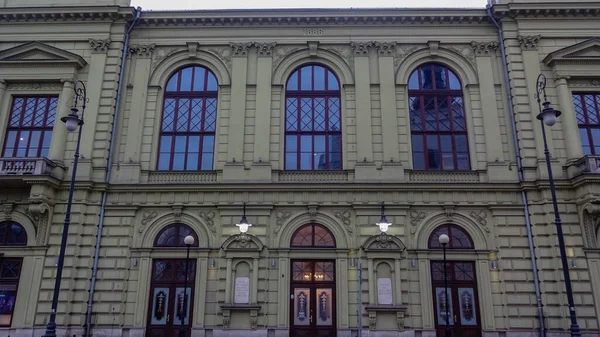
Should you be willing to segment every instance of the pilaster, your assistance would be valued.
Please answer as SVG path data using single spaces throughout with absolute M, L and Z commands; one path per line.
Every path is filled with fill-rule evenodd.
M 558 97 L 558 102 L 560 109 L 562 112 L 561 123 L 566 149 L 566 153 L 568 161 L 579 160 L 583 155 L 582 145 L 579 135 L 579 128 L 577 124 L 577 116 L 574 107 L 573 99 L 568 86 L 568 82 L 569 76 L 559 75 L 555 75 L 555 81 Z
M 355 81 L 356 97 L 357 160 L 355 171 L 355 178 L 357 181 L 364 180 L 369 180 L 373 177 L 375 168 L 373 161 L 373 146 L 372 125 L 371 118 L 372 118 L 370 97 L 369 52 L 373 46 L 373 42 L 358 43 L 352 42 L 351 46 L 354 52 Z
M 499 125 L 498 111 L 495 94 L 493 69 L 491 57 L 495 53 L 498 48 L 498 42 L 479 42 L 473 41 L 471 45 L 476 56 L 476 61 L 480 91 L 483 121 L 487 161 L 487 168 L 490 181 L 503 180 L 502 173 L 504 166 L 504 156 L 502 147 L 501 136 Z
M 73 83 L 71 79 L 62 79 L 63 87 L 57 104 L 57 108 L 55 120 L 55 124 L 53 128 L 51 142 L 48 156 L 50 160 L 62 164 L 65 159 L 65 154 L 67 139 L 67 130 L 65 124 L 60 119 L 67 114 L 65 111 L 68 105 L 68 101 L 74 96 Z
M 269 163 L 270 127 L 271 107 L 271 86 L 272 64 L 272 53 L 276 43 L 255 43 L 257 51 L 257 86 L 256 99 L 254 148 L 252 172 L 252 180 L 271 180 L 271 166 Z
M 91 179 L 93 148 L 97 128 L 96 128 L 99 112 L 101 95 L 104 78 L 104 74 L 107 57 L 107 53 L 110 48 L 111 39 L 103 40 L 89 40 L 92 51 L 86 85 L 88 102 L 86 108 L 84 119 L 84 124 L 81 131 L 86 136 L 81 138 L 80 152 L 81 156 L 79 162 L 77 173 L 78 179 L 87 180 Z
M 243 148 L 245 117 L 246 91 L 248 60 L 248 52 L 252 43 L 230 43 L 232 54 L 232 74 L 231 97 L 231 106 L 229 118 L 227 153 L 227 160 L 223 170 L 223 180 L 232 181 L 243 179 L 246 177 L 244 163 L 243 152 Z
M 120 164 L 120 168 L 118 172 L 117 178 L 119 182 L 129 182 L 134 183 L 139 182 L 140 172 L 141 167 L 140 162 L 141 144 L 143 135 L 144 118 L 148 93 L 148 82 L 151 69 L 152 54 L 155 48 L 154 44 L 148 45 L 134 45 L 130 47 L 130 53 L 135 56 L 135 72 L 133 76 L 133 87 L 131 103 L 129 114 L 129 120 L 126 137 L 124 158 L 124 162 Z
M 396 42 L 375 42 L 375 47 L 378 54 L 378 62 L 380 90 L 381 117 L 383 144 L 383 148 L 382 179 L 389 181 L 404 181 L 404 171 L 400 161 L 399 152 L 399 138 L 395 86 L 394 56 L 396 52 Z
M 3 105 L 5 95 L 7 87 L 7 82 L 2 79 L 0 79 L 0 107 L 4 106 Z

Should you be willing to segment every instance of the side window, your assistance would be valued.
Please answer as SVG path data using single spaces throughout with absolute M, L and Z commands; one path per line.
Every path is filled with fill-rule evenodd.
M 336 75 L 328 68 L 318 65 L 306 65 L 294 71 L 288 79 L 286 87 L 285 148 L 285 170 L 342 170 L 342 143 L 341 120 L 340 85 Z
M 163 113 L 161 123 L 157 170 L 183 170 L 188 171 L 213 170 L 214 147 L 216 124 L 218 85 L 215 75 L 209 70 L 201 66 L 190 66 L 179 70 L 171 76 L 167 83 L 164 95 Z
M 8 158 L 25 157 L 34 158 L 47 157 L 49 151 L 53 128 L 55 120 L 58 101 L 58 96 L 15 96 L 12 101 L 8 125 L 2 153 L 2 157 Z
M 600 93 L 581 93 L 579 94 L 573 94 L 573 98 L 582 146 L 584 155 L 600 155 Z
M 413 164 L 413 170 L 470 170 L 470 165 L 462 87 L 458 76 L 446 66 L 439 64 L 430 63 L 419 66 L 410 76 L 408 86 Z

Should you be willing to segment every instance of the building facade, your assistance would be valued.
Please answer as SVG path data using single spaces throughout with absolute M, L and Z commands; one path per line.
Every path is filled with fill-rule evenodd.
M 128 0 L 90 0 L 30 1 L 0 0 L 0 256 L 0 336 L 42 336 L 49 318 L 78 133 L 68 132 L 61 120 L 74 104 L 85 113 L 57 315 L 58 335 L 176 337 L 182 324 L 188 336 L 345 336 L 443 336 L 447 317 L 454 337 L 568 336 L 570 321 L 546 166 L 536 87 L 539 73 L 547 76 L 547 99 L 562 113 L 554 127 L 545 128 L 556 185 L 578 321 L 584 336 L 600 336 L 600 244 L 598 238 L 600 201 L 600 3 L 498 1 L 482 9 L 430 9 L 151 11 L 130 7 Z M 447 273 L 449 291 L 445 295 L 443 254 L 438 237 L 449 234 Z M 392 225 L 384 236 L 376 225 L 383 213 Z M 194 237 L 187 270 L 184 238 Z M 243 214 L 252 225 L 244 235 L 237 226 Z M 85 84 L 85 99 L 75 99 L 80 83 Z

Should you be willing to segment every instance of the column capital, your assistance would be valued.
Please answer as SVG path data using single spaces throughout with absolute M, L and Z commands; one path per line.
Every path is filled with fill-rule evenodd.
M 370 49 L 374 47 L 374 43 L 372 42 L 351 42 L 350 45 L 353 51 L 356 56 L 367 56 L 369 52 Z
M 254 45 L 257 51 L 258 56 L 271 56 L 276 44 L 275 42 L 267 43 L 261 42 L 263 43 L 255 42 L 254 41 Z
M 498 43 L 494 41 L 484 42 L 472 41 L 471 43 L 471 47 L 473 50 L 476 56 L 489 56 L 493 53 L 498 49 Z
M 563 74 L 555 73 L 553 75 L 554 80 L 556 85 L 565 85 L 569 84 L 567 82 L 571 77 L 571 76 Z
M 93 52 L 96 53 L 107 53 L 107 52 L 110 47 L 112 40 L 109 38 L 106 39 L 89 39 L 89 42 Z
M 537 50 L 537 46 L 541 38 L 541 35 L 526 36 L 518 35 L 517 40 L 523 50 Z
M 0 78 L 0 90 L 6 90 L 7 86 L 7 82 L 3 79 Z
M 141 57 L 148 58 L 152 56 L 154 49 L 155 51 L 156 45 L 154 44 L 149 44 L 145 45 L 141 44 L 136 44 L 138 45 L 133 45 L 129 48 L 129 52 L 136 55 L 136 56 Z
M 384 56 L 394 56 L 397 46 L 396 42 L 373 42 L 373 44 L 379 55 Z
M 252 46 L 254 44 L 250 42 L 251 43 L 230 43 L 230 47 L 233 54 L 233 56 L 247 56 L 248 52 Z

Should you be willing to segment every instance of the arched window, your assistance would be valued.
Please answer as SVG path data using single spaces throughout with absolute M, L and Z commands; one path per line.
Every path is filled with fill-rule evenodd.
M 440 64 L 428 63 L 421 66 L 412 73 L 409 79 L 408 88 L 410 111 L 410 118 L 413 159 L 413 169 L 418 170 L 469 170 L 470 166 L 462 88 L 458 76 L 446 66 Z
M 190 66 L 179 70 L 171 76 L 167 83 L 164 95 L 164 102 L 159 145 L 158 170 L 185 170 L 189 171 L 206 170 L 212 170 L 213 164 L 217 106 L 218 85 L 215 75 L 207 68 L 200 66 Z
M 450 240 L 446 247 L 448 249 L 474 249 L 474 245 L 472 240 L 468 233 L 461 228 L 457 226 L 453 225 L 442 225 L 434 230 L 430 236 L 428 246 L 429 248 L 440 249 L 443 247 L 439 242 L 439 235 L 445 234 L 449 236 Z
M 332 233 L 328 229 L 321 225 L 317 224 L 309 224 L 301 227 L 293 234 L 290 246 L 293 247 L 298 247 L 331 248 L 335 248 L 336 246 L 335 239 Z
M 584 155 L 600 155 L 600 93 L 591 93 L 581 93 L 573 94 L 573 98 L 582 146 Z
M 0 246 L 27 246 L 27 235 L 25 229 L 19 224 L 15 222 L 10 221 L 0 222 Z
M 189 235 L 192 235 L 194 238 L 194 244 L 191 246 L 197 247 L 199 246 L 198 237 L 194 230 L 187 225 L 178 223 L 179 224 L 173 224 L 166 227 L 160 231 L 155 240 L 154 247 L 185 247 L 184 238 Z
M 340 91 L 340 84 L 335 74 L 328 68 L 318 65 L 306 65 L 294 71 L 288 79 L 286 87 L 285 147 L 285 170 L 342 170 L 341 157 L 342 145 Z

